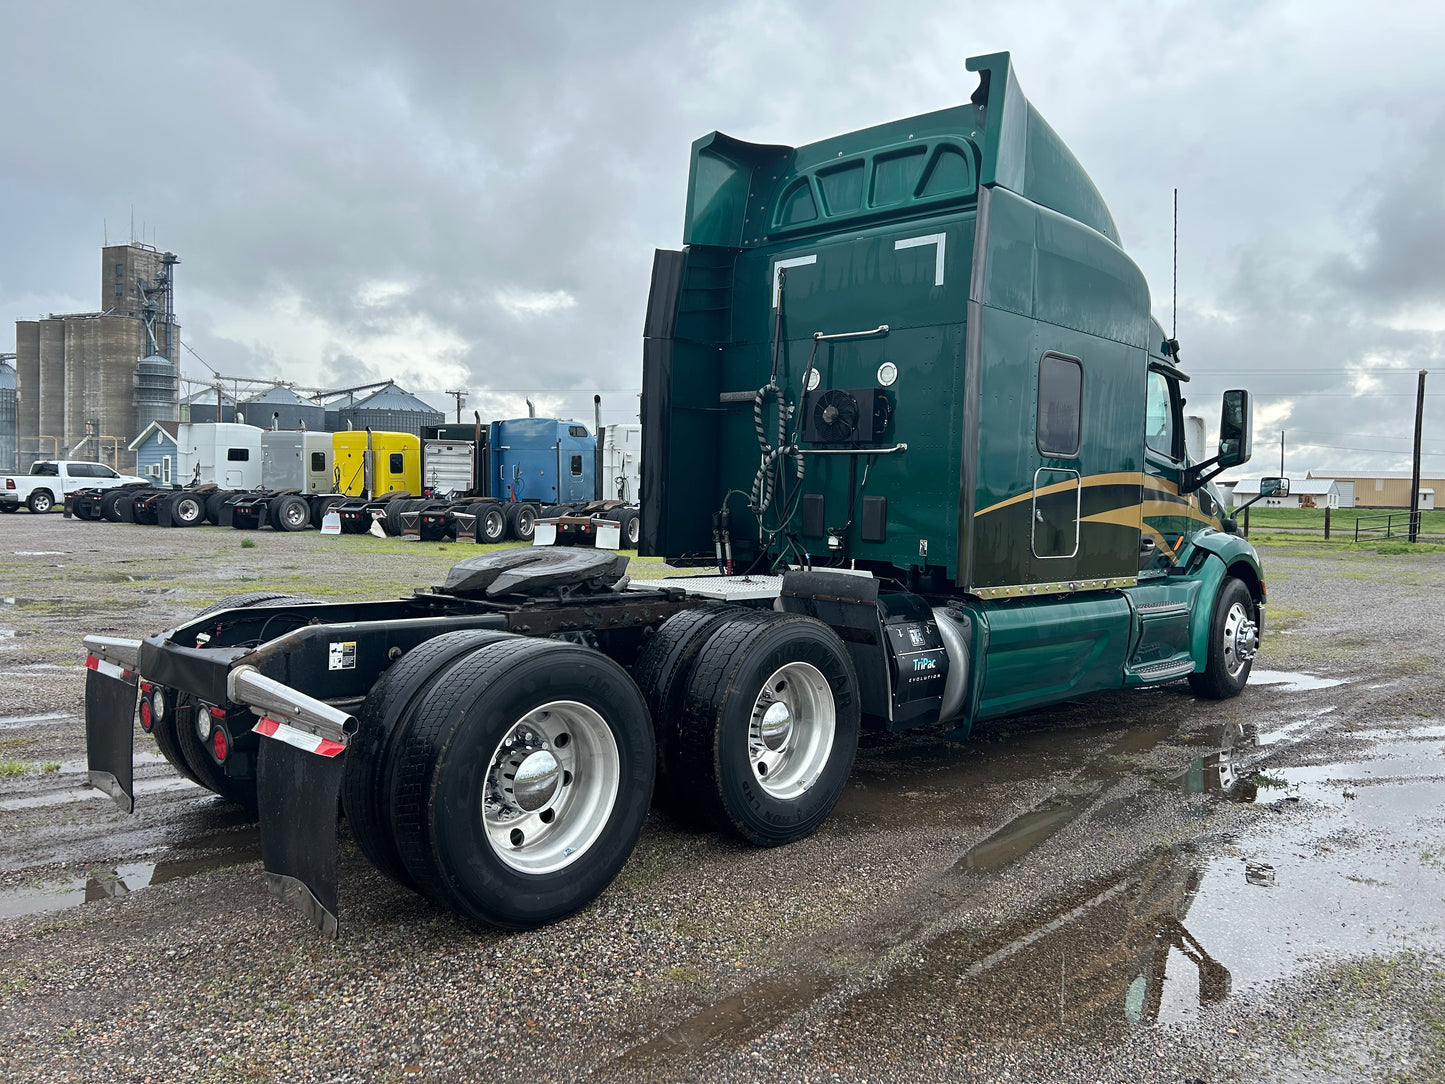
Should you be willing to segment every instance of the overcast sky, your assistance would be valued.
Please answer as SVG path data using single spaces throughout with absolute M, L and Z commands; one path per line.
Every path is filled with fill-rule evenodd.
M 219 371 L 330 386 L 392 377 L 441 406 L 446 388 L 467 387 L 484 417 L 519 414 L 529 393 L 543 412 L 589 418 L 594 389 L 604 395 L 604 421 L 634 420 L 652 249 L 680 245 L 690 141 L 715 129 L 752 141 L 796 144 L 965 101 L 975 86 L 965 57 L 1009 49 L 1024 91 L 1090 170 L 1153 290 L 1155 316 L 1171 327 L 1171 189 L 1180 188 L 1179 332 L 1193 411 L 1216 421 L 1221 390 L 1246 385 L 1257 394 L 1255 473 L 1273 473 L 1284 428 L 1290 474 L 1331 467 L 1407 468 L 1417 369 L 1434 369 L 1426 411 L 1426 471 L 1445 469 L 1445 6 L 1438 3 L 850 3 L 435 3 L 67 4 L 14 0 L 0 5 L 5 74 L 0 114 L 0 350 L 13 350 L 13 319 L 97 308 L 100 243 L 137 236 L 181 256 L 176 295 L 184 342 Z M 208 371 L 186 353 L 187 374 Z

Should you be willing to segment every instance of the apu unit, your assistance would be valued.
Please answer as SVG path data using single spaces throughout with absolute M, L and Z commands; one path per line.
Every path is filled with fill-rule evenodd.
M 815 390 L 806 392 L 802 400 L 803 428 L 802 440 L 807 443 L 835 445 L 861 445 L 881 440 L 888 424 L 891 407 L 887 394 L 881 387 Z

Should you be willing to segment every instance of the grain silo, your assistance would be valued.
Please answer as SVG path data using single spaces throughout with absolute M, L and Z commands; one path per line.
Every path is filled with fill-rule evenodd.
M 118 453 L 151 419 L 176 417 L 180 341 L 173 305 L 173 272 L 180 258 L 145 245 L 133 243 L 102 248 L 101 311 L 87 313 L 55 314 L 16 323 L 18 416 L 16 425 L 18 457 L 25 461 L 64 455 L 102 459 L 119 468 Z M 142 412 L 147 420 L 136 424 Z
M 17 373 L 10 363 L 16 355 L 0 355 L 0 472 L 14 472 L 20 470 L 17 458 Z
M 299 430 L 322 431 L 326 429 L 327 409 L 313 400 L 304 398 L 288 387 L 277 386 L 260 395 L 241 403 L 240 408 L 248 423 L 266 429 Z
M 223 422 L 228 423 L 235 421 L 236 401 L 231 395 L 213 388 L 204 388 L 180 402 L 179 421 L 197 423 Z
M 134 377 L 135 389 L 136 427 L 139 432 L 144 432 L 154 421 L 175 421 L 177 413 L 177 382 L 171 360 L 158 355 L 150 355 L 139 360 Z
M 369 396 L 351 405 L 341 407 L 338 412 L 338 429 L 345 429 L 347 421 L 354 430 L 370 428 L 379 431 L 404 432 L 420 436 L 423 428 L 442 424 L 446 420 L 443 413 L 392 383 L 388 384 Z

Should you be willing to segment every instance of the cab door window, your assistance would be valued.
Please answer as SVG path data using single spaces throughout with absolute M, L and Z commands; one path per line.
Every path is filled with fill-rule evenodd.
M 1176 448 L 1175 405 L 1176 392 L 1173 384 L 1163 374 L 1151 371 L 1148 375 L 1148 384 L 1146 406 L 1146 445 L 1152 450 L 1162 455 L 1175 459 L 1179 458 Z

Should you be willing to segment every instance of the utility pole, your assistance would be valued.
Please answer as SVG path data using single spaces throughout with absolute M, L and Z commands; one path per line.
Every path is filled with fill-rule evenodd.
M 1285 474 L 1285 430 L 1281 429 L 1280 456 L 1280 475 L 1282 478 Z
M 1410 495 L 1410 514 L 1408 540 L 1413 545 L 1417 540 L 1420 517 L 1419 504 L 1419 494 L 1421 467 L 1421 451 L 1425 389 L 1427 370 L 1421 369 L 1418 374 L 1417 401 L 1415 420 L 1411 490 Z
M 460 424 L 460 416 L 462 408 L 465 404 L 467 396 L 467 391 L 463 389 L 449 389 L 444 393 L 454 397 L 456 404 L 456 422 Z

